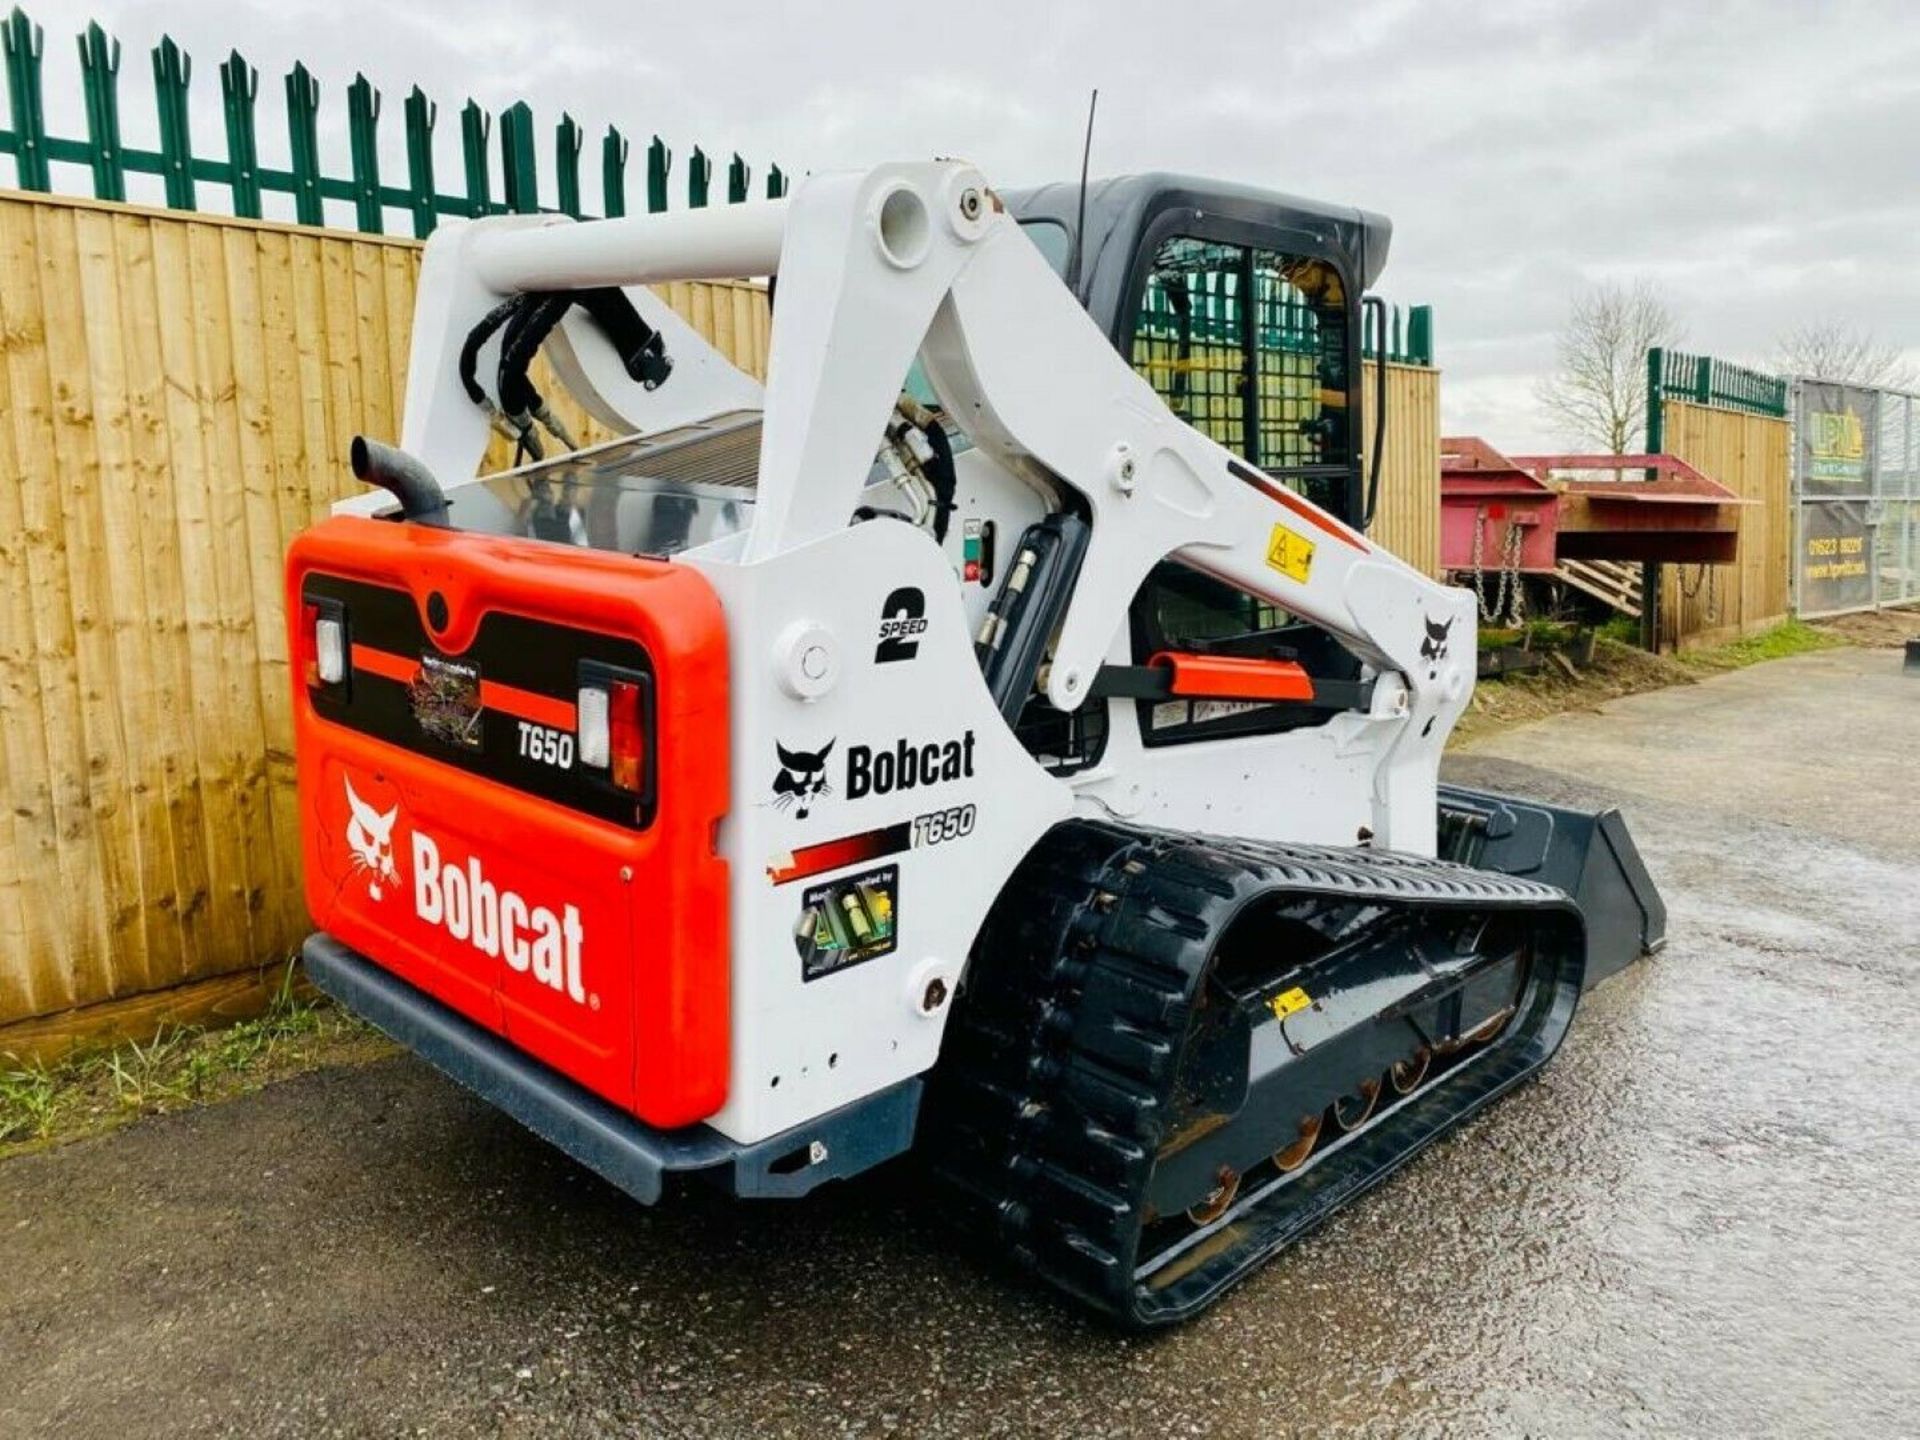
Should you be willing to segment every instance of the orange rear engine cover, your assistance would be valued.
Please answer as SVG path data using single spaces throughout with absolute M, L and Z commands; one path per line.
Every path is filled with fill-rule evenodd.
M 727 1097 L 729 1026 L 728 868 L 713 847 L 728 798 L 728 683 L 725 621 L 717 595 L 696 570 L 662 561 L 357 517 L 332 517 L 298 537 L 287 560 L 287 596 L 306 898 L 317 925 L 378 964 L 644 1121 L 665 1129 L 705 1119 Z M 637 787 L 617 788 L 609 768 L 582 763 L 575 706 L 581 685 L 617 686 L 638 713 L 643 754 Z M 322 681 L 314 633 L 323 617 L 345 630 L 345 674 L 333 684 Z

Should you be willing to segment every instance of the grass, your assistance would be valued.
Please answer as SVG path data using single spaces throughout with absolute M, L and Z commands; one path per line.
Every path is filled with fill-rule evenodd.
M 1678 655 L 1654 655 L 1637 648 L 1638 622 L 1621 616 L 1600 627 L 1590 662 L 1563 670 L 1558 664 L 1478 681 L 1469 708 L 1455 729 L 1450 745 L 1467 745 L 1493 732 L 1565 712 L 1595 709 L 1606 701 L 1673 685 L 1694 683 L 1710 674 L 1849 643 L 1846 637 L 1794 620 L 1723 646 L 1686 651 Z M 1481 630 L 1481 646 L 1518 645 L 1524 637 L 1535 650 L 1552 650 L 1568 643 L 1572 629 L 1534 621 L 1525 632 Z
M 1733 670 L 1757 663 L 1844 645 L 1849 642 L 1839 636 L 1796 619 L 1791 619 L 1770 629 L 1721 646 L 1681 652 L 1678 658 L 1684 664 L 1697 669 L 1712 671 Z
M 376 1032 L 299 985 L 291 961 L 265 1013 L 220 1029 L 172 1028 L 143 1043 L 127 1042 L 109 1050 L 80 1054 L 53 1065 L 22 1065 L 0 1058 L 0 1157 L 105 1131 L 143 1115 L 163 1113 L 241 1093 L 318 1065 L 369 1058 L 391 1049 Z

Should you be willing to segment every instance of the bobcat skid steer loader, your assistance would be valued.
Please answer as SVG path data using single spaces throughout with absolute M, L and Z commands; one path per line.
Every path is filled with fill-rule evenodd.
M 532 215 L 444 227 L 426 247 L 400 449 L 357 440 L 354 470 L 377 487 L 297 539 L 287 569 L 314 982 L 643 1203 L 675 1172 L 699 1172 L 739 1196 L 794 1196 L 913 1149 L 1010 1254 L 1122 1324 L 1153 1326 L 1193 1315 L 1288 1242 L 1549 1060 L 1587 987 L 1662 939 L 1664 912 L 1620 820 L 1440 786 L 1440 752 L 1475 680 L 1475 606 L 1370 541 L 1359 440 L 1361 295 L 1383 265 L 1390 227 L 1376 215 L 1153 175 L 1001 198 L 968 164 L 937 161 L 809 178 L 789 200 L 589 223 Z M 657 281 L 777 276 L 765 387 L 731 367 L 645 287 Z M 528 376 L 543 348 L 564 387 L 623 440 L 577 450 Z M 564 452 L 473 480 L 493 428 Z

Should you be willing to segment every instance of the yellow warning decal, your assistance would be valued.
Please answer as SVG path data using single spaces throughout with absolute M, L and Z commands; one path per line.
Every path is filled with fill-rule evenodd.
M 1314 543 L 1285 525 L 1277 523 L 1273 526 L 1265 562 L 1276 571 L 1299 583 L 1306 583 L 1309 577 L 1315 549 Z
M 1273 997 L 1269 1005 L 1277 1019 L 1283 1020 L 1293 1013 L 1309 1007 L 1312 1003 L 1311 998 L 1304 989 L 1294 987 Z

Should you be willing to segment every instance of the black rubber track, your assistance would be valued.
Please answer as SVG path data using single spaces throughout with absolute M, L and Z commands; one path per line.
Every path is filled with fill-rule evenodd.
M 1175 835 L 1078 818 L 1051 829 L 1018 868 L 983 927 L 928 1096 L 919 1143 L 932 1169 L 956 1191 L 970 1227 L 988 1226 L 1012 1259 L 1124 1325 L 1141 1329 L 1191 1317 L 1275 1253 L 1448 1129 L 1546 1063 L 1566 1033 L 1581 988 L 1582 934 L 1578 910 L 1561 890 L 1492 872 L 1384 852 Z M 1218 939 L 1245 906 L 1277 895 L 1360 900 L 1388 910 L 1523 912 L 1530 916 L 1534 957 L 1517 1015 L 1497 1041 L 1319 1153 L 1299 1171 L 1243 1192 L 1221 1220 L 1184 1236 L 1173 1257 L 1146 1242 L 1146 1201 L 1197 997 Z

